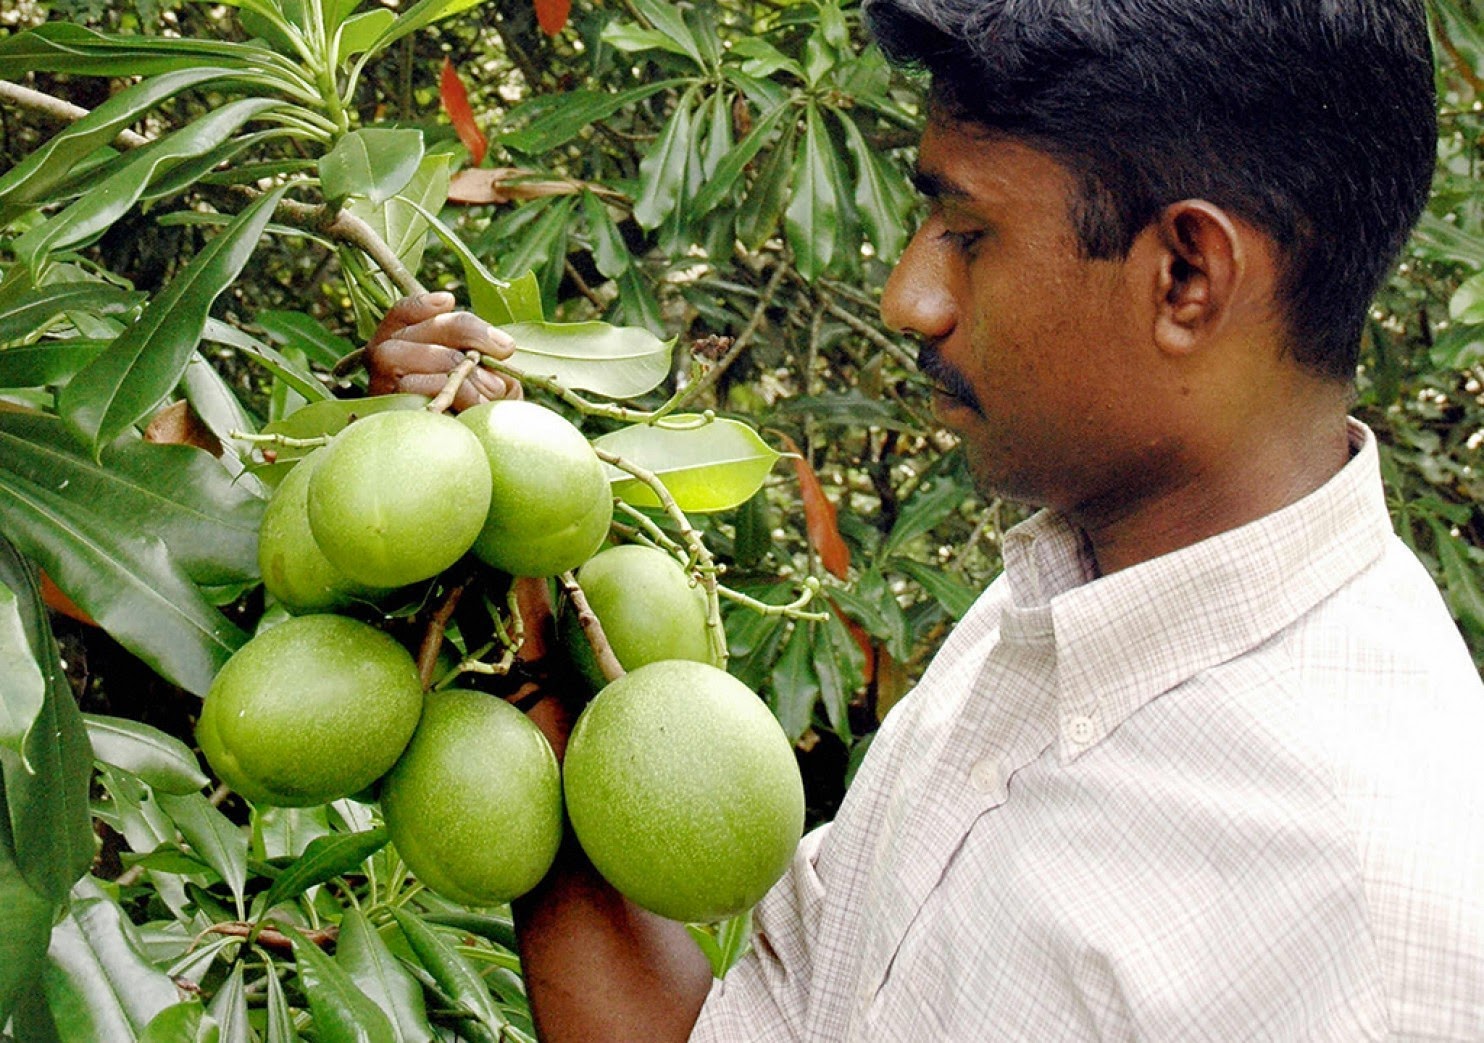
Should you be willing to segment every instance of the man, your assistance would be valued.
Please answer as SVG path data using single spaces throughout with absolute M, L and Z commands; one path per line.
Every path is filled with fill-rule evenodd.
M 1006 570 L 965 617 L 914 692 L 888 717 L 835 822 L 805 837 L 791 870 L 756 909 L 753 951 L 719 984 L 682 928 L 627 905 L 570 849 L 543 887 L 516 905 L 524 965 L 540 1033 L 548 1040 L 1484 1040 L 1484 773 L 1475 765 L 1484 689 L 1426 572 L 1389 530 L 1372 435 L 1345 416 L 1364 314 L 1426 198 L 1434 138 L 1428 35 L 1420 2 L 1396 0 L 868 0 L 866 14 L 887 53 L 932 74 L 917 180 L 932 206 L 883 293 L 885 322 L 920 338 L 939 418 L 958 433 L 980 486 L 1047 508 L 1005 538 Z

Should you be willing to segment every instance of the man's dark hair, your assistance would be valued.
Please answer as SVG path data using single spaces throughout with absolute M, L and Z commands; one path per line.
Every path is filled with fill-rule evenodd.
M 1422 0 L 866 0 L 870 28 L 890 59 L 931 73 L 931 101 L 949 116 L 1040 148 L 1066 165 L 1081 182 L 1071 213 L 1085 255 L 1094 258 L 1124 257 L 1136 236 L 1167 205 L 1189 197 L 1209 200 L 1268 233 L 1282 252 L 1278 296 L 1294 357 L 1314 371 L 1347 380 L 1353 377 L 1366 312 L 1425 202 L 1433 169 L 1436 135 L 1431 54 Z

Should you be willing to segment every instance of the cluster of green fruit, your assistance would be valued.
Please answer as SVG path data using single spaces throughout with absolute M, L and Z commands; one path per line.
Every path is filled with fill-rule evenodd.
M 223 782 L 256 804 L 307 806 L 361 793 L 374 785 L 392 842 L 418 879 L 444 896 L 476 907 L 501 903 L 527 892 L 547 873 L 560 845 L 565 817 L 595 867 L 632 901 L 675 920 L 714 921 L 749 908 L 785 869 L 803 826 L 803 792 L 792 751 L 780 728 L 752 691 L 714 664 L 704 598 L 679 563 L 664 551 L 633 544 L 605 548 L 614 504 L 603 468 L 585 437 L 559 414 L 529 402 L 483 404 L 454 418 L 421 410 L 367 415 L 305 458 L 284 477 L 265 512 L 259 547 L 265 586 L 295 616 L 254 636 L 222 668 L 203 704 L 196 738 Z M 548 576 L 579 567 L 576 578 L 626 675 L 606 686 L 590 647 L 571 614 L 563 617 L 561 646 L 598 693 L 573 727 L 563 765 L 534 723 L 501 698 L 464 688 L 425 692 L 411 654 L 388 633 L 339 611 L 440 574 L 468 553 L 510 576 Z

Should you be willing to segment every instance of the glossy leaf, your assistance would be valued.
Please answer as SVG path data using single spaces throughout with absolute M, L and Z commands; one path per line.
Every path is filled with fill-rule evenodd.
M 335 958 L 354 984 L 385 1013 L 399 1043 L 420 1043 L 431 1038 L 432 1029 L 428 1022 L 421 985 L 395 956 L 376 930 L 359 910 L 350 907 L 342 916 Z
M 252 69 L 294 73 L 294 67 L 268 50 L 256 44 L 157 36 L 103 34 L 72 22 L 55 21 L 0 39 L 0 66 L 13 78 L 29 72 L 54 72 L 113 77 L 154 76 L 175 71 L 213 67 L 235 70 L 239 76 Z
M 397 1036 L 391 1023 L 381 1009 L 356 986 L 344 969 L 295 929 L 285 926 L 284 930 L 291 938 L 302 989 L 310 1004 L 316 1028 L 322 1039 L 336 1043 L 397 1043 Z
M 507 362 L 531 376 L 552 377 L 571 389 L 593 391 L 612 398 L 632 398 L 656 388 L 669 376 L 674 341 L 662 341 L 647 330 L 592 321 L 576 323 L 519 323 L 502 327 L 514 340 L 517 347 Z
M 670 114 L 655 144 L 640 163 L 640 190 L 633 209 L 633 217 L 644 229 L 657 228 L 681 201 L 687 162 L 692 148 L 693 105 L 697 89 L 692 87 L 681 96 L 674 111 Z
M 440 100 L 460 140 L 470 153 L 471 165 L 477 167 L 482 164 L 488 148 L 488 141 L 478 125 L 468 99 L 467 91 L 451 59 L 445 56 L 440 73 Z
M 330 834 L 319 837 L 309 843 L 303 854 L 281 872 L 263 900 L 263 909 L 270 910 L 279 903 L 296 897 L 311 887 L 360 868 L 366 859 L 386 845 L 388 839 L 385 830 L 379 828 L 368 832 Z
M 842 624 L 833 616 L 825 622 L 810 621 L 807 626 L 811 633 L 815 672 L 820 682 L 820 700 L 825 709 L 827 719 L 832 729 L 848 745 L 851 735 L 848 711 L 848 704 L 858 680 L 860 651 L 856 648 Z M 842 654 L 847 652 L 855 655 L 857 679 L 849 676 L 844 668 L 845 663 Z M 832 638 L 831 625 L 837 628 L 841 638 L 839 643 Z
M 616 278 L 629 269 L 633 262 L 633 258 L 617 226 L 601 198 L 594 192 L 583 192 L 582 204 L 590 238 L 594 264 L 606 278 Z
M 198 999 L 175 1004 L 159 1012 L 150 1022 L 136 1043 L 222 1043 L 224 1038 L 216 1021 L 208 1015 Z
M 354 345 L 347 338 L 330 332 L 320 321 L 303 311 L 263 310 L 254 315 L 254 321 L 265 330 L 272 339 L 286 346 L 303 350 L 313 363 L 327 367 L 333 366 L 344 356 L 354 350 Z
M 65 313 L 83 311 L 99 314 L 119 314 L 130 309 L 143 299 L 143 295 L 125 292 L 112 285 L 93 281 L 77 281 L 49 284 L 26 291 L 0 308 L 0 344 L 13 344 L 34 338 Z
M 791 199 L 785 210 L 785 227 L 799 273 L 807 279 L 817 278 L 827 270 L 836 253 L 839 216 L 835 189 L 832 146 L 816 107 L 811 104 L 806 113 L 805 136 L 795 158 L 792 177 L 793 187 Z
M 245 834 L 199 793 L 180 795 L 158 793 L 156 798 L 161 807 L 179 829 L 192 850 L 213 868 L 227 885 L 237 902 L 239 919 L 242 913 L 246 878 L 248 841 Z
M 604 27 L 601 37 L 602 41 L 620 51 L 627 53 L 635 53 L 647 50 L 662 50 L 684 56 L 688 54 L 684 46 L 659 30 L 646 28 L 633 24 L 614 21 L 609 23 Z
M 725 510 L 738 506 L 757 492 L 781 454 L 769 447 L 750 426 L 730 419 L 716 419 L 704 424 L 694 415 L 674 415 L 666 422 L 684 426 L 633 425 L 596 438 L 593 444 L 655 474 L 683 511 L 703 513 Z M 615 495 L 636 506 L 659 506 L 659 499 L 645 484 L 612 465 L 606 465 Z
M 383 50 L 394 42 L 440 20 L 463 12 L 480 5 L 485 0 L 418 0 L 402 12 L 376 40 L 368 50 L 373 52 Z
M 162 291 L 155 295 L 137 322 L 120 335 L 106 352 L 75 377 L 62 394 L 59 407 L 70 426 L 93 447 L 94 453 L 148 413 L 178 382 L 200 339 L 213 302 L 234 281 L 251 256 L 285 188 L 281 187 L 256 199 L 222 232 L 212 239 Z
M 464 268 L 466 289 L 469 296 L 471 309 L 480 317 L 493 324 L 502 326 L 520 322 L 540 322 L 544 317 L 541 306 L 539 288 L 533 273 L 527 273 L 519 278 L 507 281 L 496 277 L 456 234 L 430 213 L 418 208 L 436 234 L 457 256 Z
M 507 114 L 505 123 L 522 125 L 518 129 L 506 130 L 496 135 L 497 140 L 508 148 L 532 155 L 546 152 L 566 142 L 595 123 L 605 119 L 621 109 L 636 104 L 656 93 L 686 81 L 667 78 L 617 93 L 602 91 L 570 91 L 541 96 L 518 105 Z
M 59 652 L 48 621 L 34 569 L 18 552 L 12 520 L 0 496 L 0 517 L 6 518 L 5 531 L 0 537 L 0 583 L 13 593 L 27 643 L 46 682 L 44 699 L 27 746 L 27 764 L 0 748 L 6 818 L 0 830 L 21 877 L 37 895 L 54 903 L 63 901 L 94 860 L 94 842 L 89 811 L 91 757 L 76 701 L 62 667 Z
M 299 1039 L 294 1029 L 292 1013 L 280 982 L 270 963 L 265 977 L 267 985 L 267 999 L 265 1017 L 264 1043 L 294 1043 Z
M 904 558 L 894 558 L 891 563 L 893 567 L 909 576 L 933 597 L 952 618 L 960 620 L 977 597 L 979 592 L 946 574 L 942 569 Z
M 0 1024 L 7 1020 L 21 995 L 34 990 L 44 965 L 52 926 L 54 902 L 30 886 L 20 872 L 11 844 L 8 822 L 0 821 Z M 6 787 L 0 781 L 0 805 L 7 798 Z
M 192 123 L 128 154 L 120 165 L 100 180 L 89 178 L 87 191 L 64 210 L 18 237 L 12 246 L 17 256 L 35 269 L 48 253 L 87 243 L 107 230 L 144 196 L 149 186 L 173 168 L 190 159 L 210 153 L 245 123 L 282 104 L 273 99 L 252 98 L 236 101 L 209 112 Z
M 338 201 L 354 196 L 364 198 L 374 205 L 382 204 L 404 189 L 417 172 L 423 158 L 423 140 L 421 132 L 414 130 L 368 128 L 354 131 L 341 137 L 333 149 L 320 160 L 319 171 L 323 191 L 328 199 Z
M 197 792 L 210 781 L 201 771 L 195 754 L 180 740 L 143 723 L 117 717 L 84 714 L 83 718 L 94 758 L 135 775 L 156 791 L 181 794 Z
M 104 451 L 101 463 L 82 452 L 56 417 L 3 412 L 0 416 L 0 484 L 13 476 L 52 493 L 69 505 L 69 514 L 92 527 L 112 527 L 120 537 L 159 538 L 169 547 L 171 557 L 201 584 L 228 584 L 257 578 L 257 533 L 264 506 L 263 500 L 236 481 L 209 455 L 189 446 L 156 444 L 125 438 Z
M 699 66 L 705 66 L 699 44 L 691 30 L 686 24 L 678 6 L 665 0 L 634 0 L 633 7 L 657 30 L 680 46 L 689 57 Z
M 29 388 L 64 383 L 99 355 L 109 342 L 105 341 L 77 338 L 69 340 L 47 340 L 28 345 L 20 345 L 0 350 L 0 388 Z
M 530 208 L 539 210 L 541 216 L 523 227 L 522 234 L 505 244 L 500 256 L 499 271 L 503 278 L 513 279 L 526 272 L 544 272 L 555 262 L 560 273 L 560 262 L 566 258 L 565 241 L 570 224 L 570 216 L 574 202 L 571 197 L 561 198 L 547 197 L 528 204 Z
M 837 113 L 855 164 L 855 203 L 880 258 L 888 263 L 899 257 L 908 237 L 907 225 L 914 198 L 892 164 L 881 162 L 877 154 L 871 149 L 854 120 L 844 113 Z
M 728 195 L 737 182 L 742 172 L 769 140 L 783 117 L 791 108 L 780 104 L 765 114 L 735 148 L 730 149 L 715 167 L 705 183 L 690 204 L 690 211 L 696 218 L 709 212 Z
M 947 474 L 938 473 L 924 476 L 899 509 L 897 519 L 882 547 L 882 555 L 889 555 L 902 549 L 909 541 L 930 531 L 957 511 L 963 505 L 967 490 Z
M 73 122 L 0 176 L 0 204 L 22 206 L 41 197 L 70 173 L 75 165 L 95 149 L 109 143 L 144 114 L 181 91 L 237 75 L 233 70 L 216 67 L 207 67 L 170 72 L 140 82 L 113 95 L 85 116 Z M 0 63 L 10 76 L 20 72 L 7 59 L 4 47 L 0 47 Z
M 73 901 L 71 913 L 53 929 L 42 986 L 58 1030 L 63 1040 L 127 1040 L 136 1038 L 160 1012 L 178 1003 L 180 998 L 171 979 L 145 959 L 119 906 L 102 898 Z
M 343 23 L 338 36 L 337 64 L 369 50 L 396 20 L 396 11 L 378 7 L 352 16 Z
M 1484 583 L 1481 579 L 1481 568 L 1469 560 L 1463 542 L 1451 534 L 1443 523 L 1433 520 L 1431 524 L 1435 542 L 1435 549 L 1443 573 L 1448 602 L 1454 614 L 1467 631 L 1484 636 Z
M 416 272 L 420 267 L 429 228 L 429 215 L 442 207 L 447 197 L 451 168 L 455 157 L 451 153 L 434 151 L 423 157 L 414 175 L 398 195 L 379 205 L 364 199 L 353 199 L 347 209 L 367 223 L 393 251 L 409 271 Z
M 24 770 L 34 772 L 27 751 L 30 735 L 44 706 L 47 684 L 27 638 L 17 595 L 7 586 L 0 582 L 0 744 L 21 758 Z
M 810 725 L 813 707 L 820 694 L 820 681 L 815 671 L 812 635 L 807 622 L 800 621 L 795 624 L 773 668 L 770 680 L 771 709 L 791 742 L 797 742 Z
M 391 911 L 407 942 L 422 965 L 450 998 L 464 1007 L 489 1029 L 496 1032 L 504 1023 L 485 984 L 456 951 L 417 916 L 402 908 L 393 907 Z
M 254 1037 L 250 1026 L 245 985 L 245 964 L 238 962 L 232 972 L 218 990 L 208 1009 L 208 1013 L 219 1025 L 219 1043 L 252 1043 Z
M 791 158 L 796 140 L 796 125 L 788 123 L 780 140 L 770 149 L 747 196 L 739 208 L 737 220 L 737 237 L 747 250 L 756 251 L 774 234 L 788 201 L 788 191 L 792 168 Z
M 839 530 L 835 505 L 827 496 L 814 470 L 792 439 L 783 436 L 783 440 L 788 450 L 794 454 L 792 461 L 799 484 L 809 541 L 824 568 L 837 578 L 846 579 L 849 573 L 850 551 Z

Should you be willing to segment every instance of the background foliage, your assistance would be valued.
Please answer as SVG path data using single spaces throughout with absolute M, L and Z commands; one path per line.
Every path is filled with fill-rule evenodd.
M 730 613 L 731 668 L 767 699 L 800 751 L 814 820 L 830 816 L 877 723 L 998 566 L 999 537 L 1022 509 L 976 498 L 951 438 L 933 428 L 908 345 L 879 327 L 874 301 L 915 219 L 907 186 L 919 97 L 862 41 L 856 7 L 833 0 L 591 3 L 422 0 L 395 8 L 338 0 L 240 0 L 230 6 L 59 0 L 5 9 L 0 65 L 20 86 L 77 107 L 59 112 L 34 95 L 6 93 L 0 117 L 0 677 L 0 1023 L 19 1039 L 524 1038 L 530 1032 L 507 911 L 454 908 L 412 881 L 365 803 L 302 810 L 252 809 L 210 782 L 188 745 L 197 699 L 222 661 L 271 611 L 257 582 L 254 540 L 264 492 L 248 448 L 228 435 L 284 421 L 307 403 L 358 392 L 332 369 L 410 284 L 449 288 L 491 320 L 602 318 L 678 339 L 668 384 L 641 405 L 687 387 L 692 406 L 748 419 L 775 448 L 797 452 L 742 506 L 703 517 L 730 584 L 768 603 L 792 600 L 804 575 L 820 577 L 834 611 L 826 621 Z M 1396 528 L 1435 574 L 1478 660 L 1484 661 L 1484 426 L 1484 212 L 1477 169 L 1484 119 L 1484 19 L 1471 0 L 1434 0 L 1441 126 L 1435 198 L 1397 274 L 1377 301 L 1364 349 L 1355 411 L 1378 431 Z M 45 610 L 39 565 L 102 629 Z M 737 954 L 745 923 L 697 931 L 719 968 Z M 367 253 L 363 225 L 392 247 L 392 258 Z

